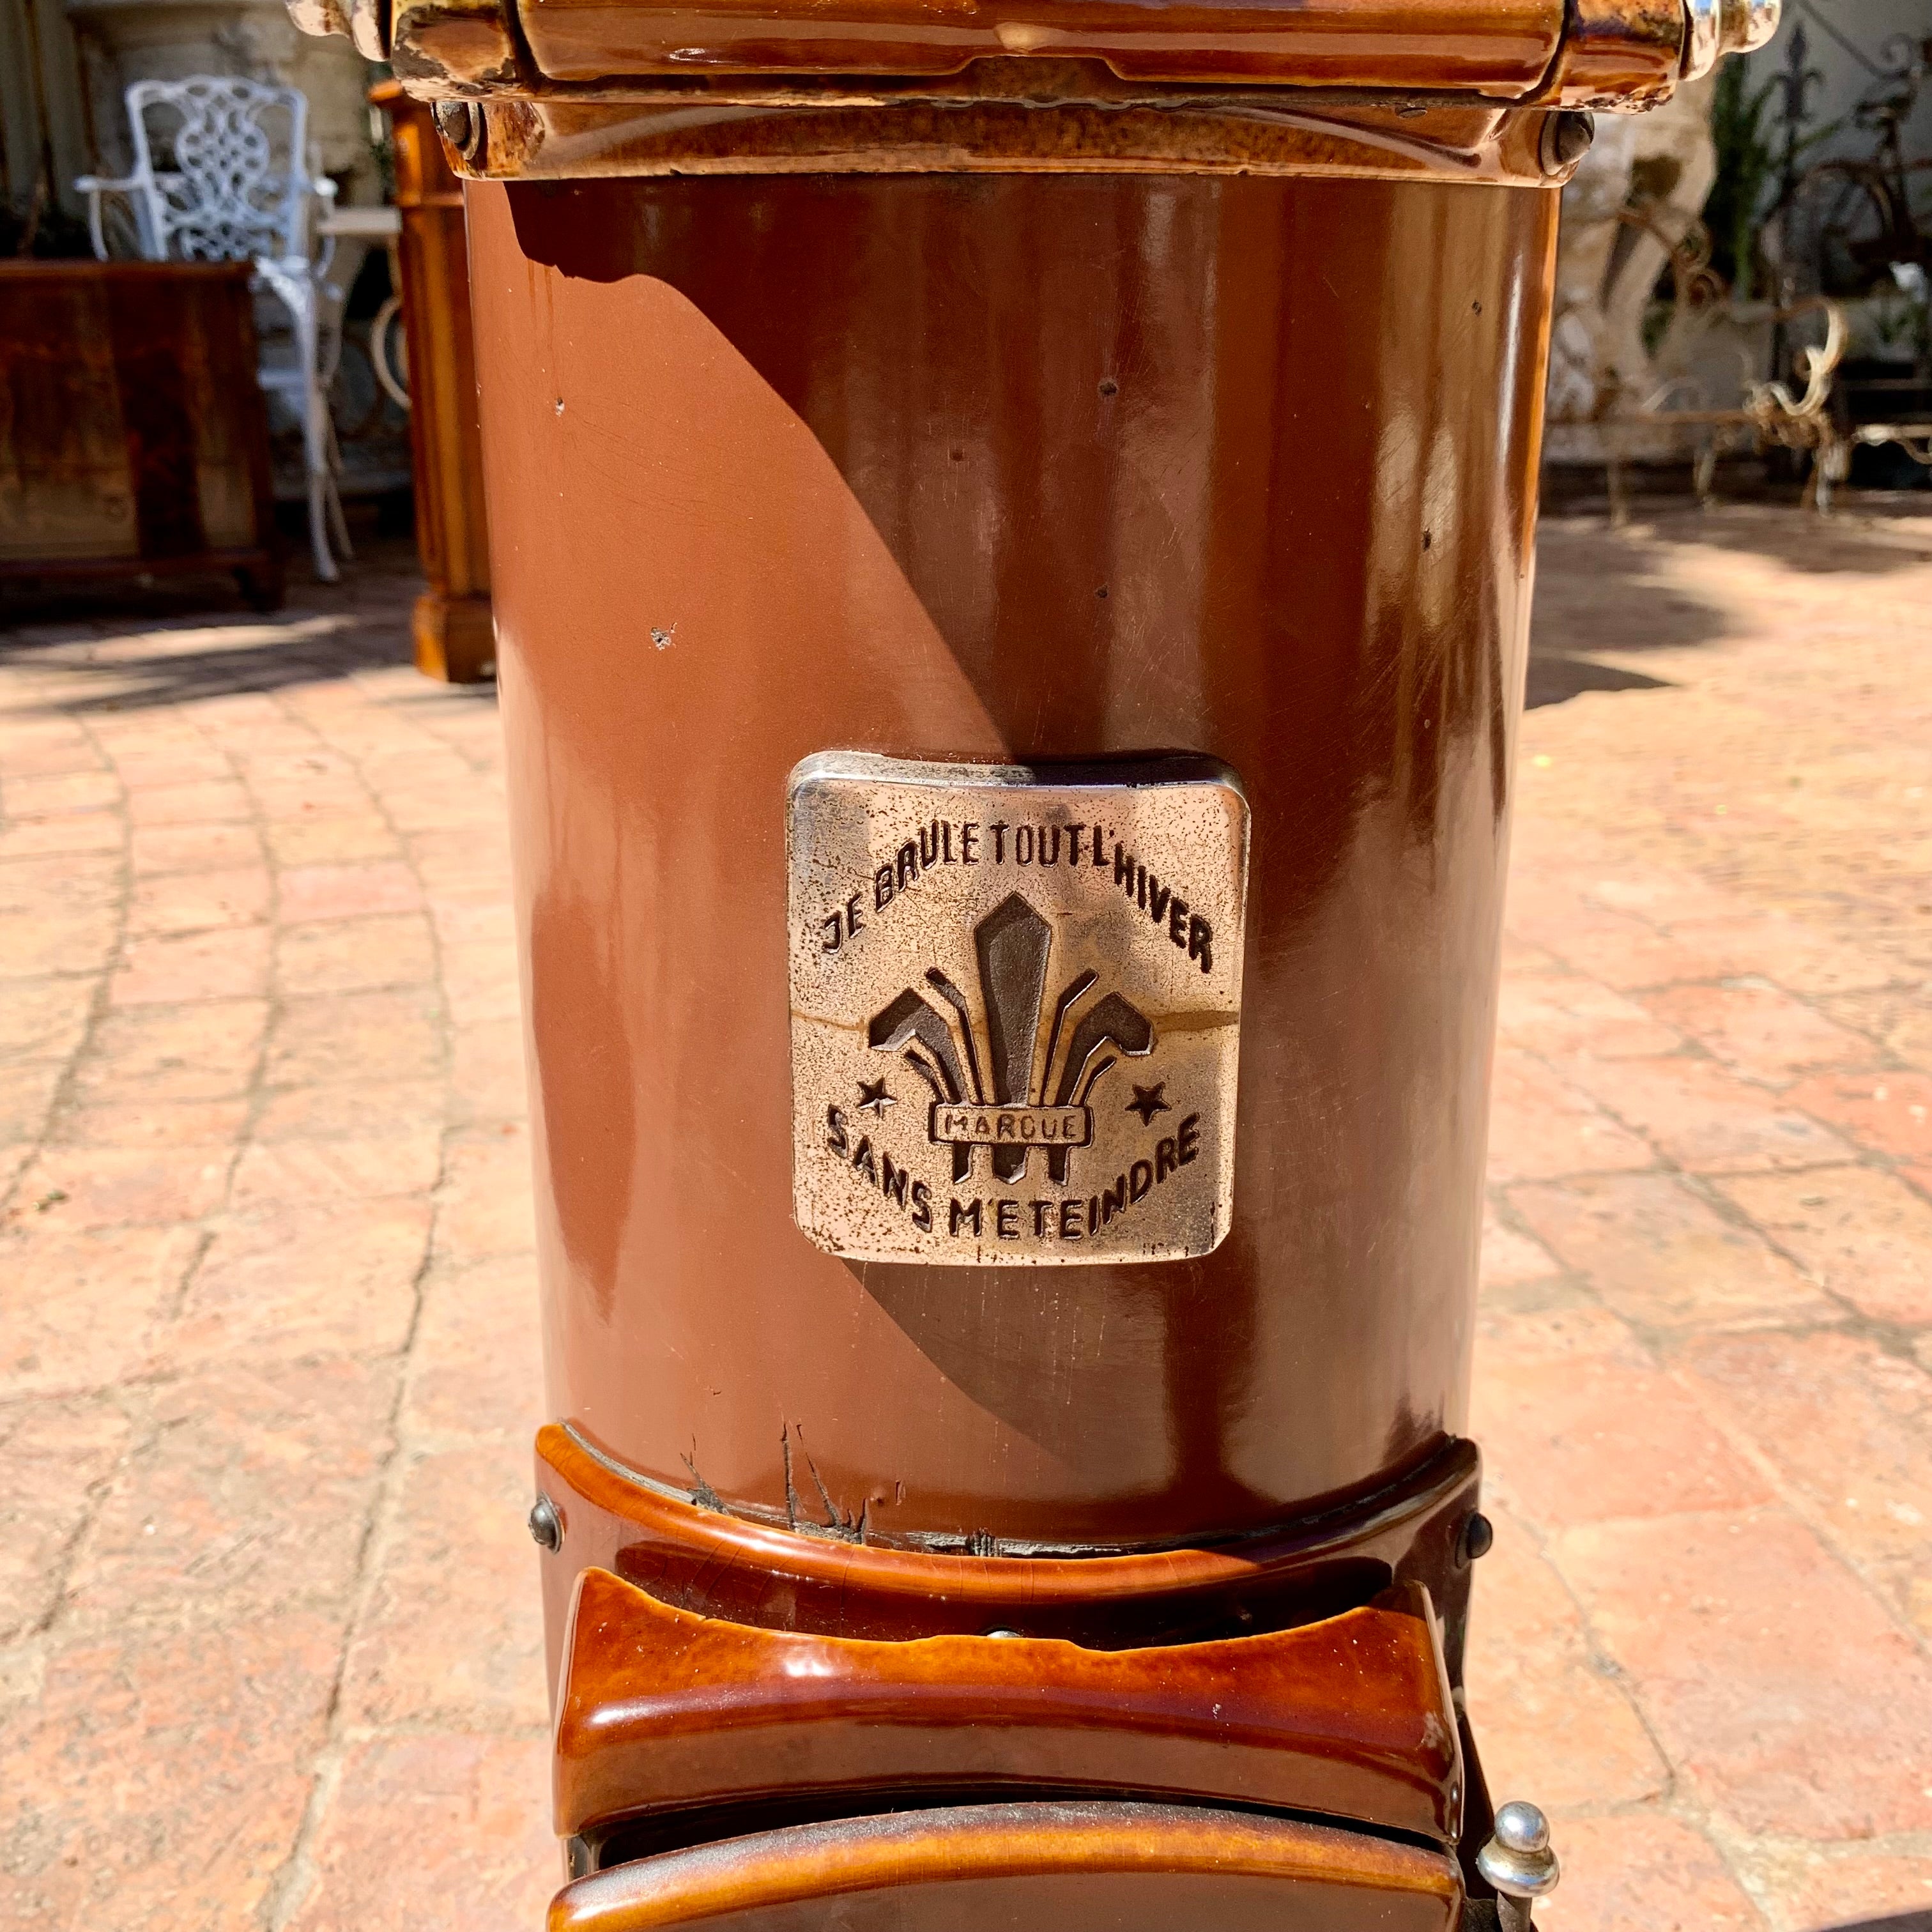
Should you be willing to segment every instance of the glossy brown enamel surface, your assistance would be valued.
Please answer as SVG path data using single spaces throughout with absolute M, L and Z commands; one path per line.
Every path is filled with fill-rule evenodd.
M 639 1932 L 667 1925 L 700 1925 L 741 1932 L 1174 1932 L 1174 1928 L 1213 1927 L 1216 1932 L 1442 1932 L 1455 1921 L 1462 1893 L 1454 1865 L 1444 1857 L 1420 1849 L 1321 1826 L 1196 1808 L 1136 1804 L 1038 1803 L 978 1805 L 795 1827 L 640 1861 L 568 1886 L 551 1905 L 548 1932 Z
M 1252 1536 L 1216 1550 L 1173 1549 L 1136 1556 L 1057 1558 L 1036 1555 L 924 1552 L 862 1543 L 801 1516 L 794 1529 L 685 1504 L 615 1472 L 562 1429 L 552 1424 L 538 1432 L 536 1484 L 560 1517 L 560 1544 L 542 1558 L 550 1682 L 555 1685 L 576 1576 L 587 1568 L 608 1569 L 679 1610 L 769 1629 L 878 1640 L 980 1633 L 994 1627 L 1108 1649 L 1183 1643 L 1302 1623 L 1364 1603 L 1395 1582 L 1425 1586 L 1444 1622 L 1448 1666 L 1457 1681 L 1470 1569 L 1460 1551 L 1478 1491 L 1478 1463 L 1472 1444 L 1460 1441 L 1400 1484 L 1358 1505 L 1280 1534 Z
M 622 182 L 472 189 L 471 239 L 530 1047 L 551 1412 L 631 1468 L 696 1496 L 782 1513 L 792 1492 L 874 1534 L 1132 1546 L 1252 1529 L 1385 1484 L 1433 1456 L 1461 1424 L 1468 1349 L 1513 722 L 1519 701 L 1553 195 L 1534 190 L 1288 181 L 1071 176 Z M 1232 1232 L 1210 1256 L 1184 1263 L 1028 1270 L 847 1264 L 806 1243 L 790 1219 L 784 793 L 797 760 L 830 748 L 980 761 L 1184 750 L 1224 759 L 1245 785 L 1253 818 Z
M 1016 1636 L 950 1636 L 884 1644 L 764 1630 L 677 1611 L 599 1570 L 578 1582 L 555 1732 L 556 1829 L 562 1837 L 598 1832 L 622 1815 L 668 1806 L 715 1806 L 877 1789 L 902 1801 L 925 1787 L 1043 1788 L 1208 1799 L 1336 1816 L 1453 1844 L 1460 1828 L 1461 1788 L 1455 1720 L 1424 1593 L 1414 1590 L 1296 1630 L 1168 1648 L 1108 1652 Z

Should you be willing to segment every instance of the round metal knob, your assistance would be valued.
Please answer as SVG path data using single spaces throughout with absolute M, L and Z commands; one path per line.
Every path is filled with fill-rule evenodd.
M 1504 1804 L 1496 1814 L 1493 1835 L 1477 1855 L 1478 1870 L 1501 1895 L 1513 1900 L 1527 1900 L 1545 1896 L 1555 1889 L 1561 1875 L 1558 1859 L 1550 1847 L 1549 1826 L 1544 1814 L 1533 1804 L 1517 1801 Z
M 1564 110 L 1549 114 L 1544 119 L 1540 146 L 1540 164 L 1545 174 L 1554 177 L 1580 161 L 1593 143 L 1595 130 L 1594 116 L 1587 112 Z
M 560 1547 L 562 1539 L 562 1526 L 560 1515 L 550 1498 L 539 1493 L 531 1508 L 528 1517 L 528 1527 L 534 1541 L 547 1550 L 555 1551 Z
M 1457 1564 L 1464 1567 L 1484 1557 L 1493 1546 L 1495 1533 L 1491 1521 L 1479 1512 L 1472 1514 L 1465 1524 L 1457 1550 Z
M 481 155 L 486 125 L 481 109 L 466 100 L 444 98 L 436 102 L 433 111 L 434 122 L 444 140 L 464 158 L 473 160 Z

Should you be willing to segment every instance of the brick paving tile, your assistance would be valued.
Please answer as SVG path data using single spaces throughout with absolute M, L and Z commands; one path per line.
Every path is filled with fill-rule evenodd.
M 1558 1056 L 1584 1048 L 1598 1058 L 1654 1054 L 1672 1051 L 1682 1044 L 1682 1034 L 1655 1012 L 1582 974 L 1517 971 L 1507 976 L 1502 988 L 1498 1019 L 1498 1040 L 1546 1055 Z
M 280 617 L 110 618 L 10 632 L 0 676 L 0 1926 L 484 1931 L 537 1923 L 558 1870 L 548 1828 L 536 1560 L 521 1525 L 541 1388 L 523 1064 L 497 718 L 490 696 L 428 685 L 406 665 L 410 577 L 380 546 L 333 590 L 302 589 Z M 1866 511 L 1828 520 L 1737 506 L 1613 534 L 1587 520 L 1546 526 L 1508 900 L 1474 1406 L 1499 1538 L 1478 1575 L 1469 1694 L 1496 1787 L 1550 1805 L 1567 1876 L 1538 1921 L 1561 1932 L 1804 1932 L 1931 1904 L 1932 1455 L 1932 808 L 1926 804 L 1923 612 L 1932 599 L 1932 520 Z
M 1471 1615 L 1474 1652 L 1468 1682 L 1468 1708 L 1480 1744 L 1484 1769 L 1493 1787 L 1504 1792 L 1534 1792 L 1546 1810 L 1559 1816 L 1582 1808 L 1640 1801 L 1661 1795 L 1669 1783 L 1669 1768 L 1606 1660 L 1594 1652 L 1583 1614 L 1553 1567 L 1534 1549 L 1527 1523 L 1493 1501 L 1487 1507 L 1497 1532 Z
M 1679 1372 L 1736 1435 L 1773 1467 L 1790 1495 L 1802 1499 L 1829 1540 L 1893 1601 L 1902 1616 L 1932 1636 L 1932 1381 L 1913 1363 L 1863 1336 L 1822 1330 L 1700 1339 L 1684 1349 Z
M 266 868 L 258 865 L 151 876 L 142 880 L 129 899 L 128 932 L 136 936 L 194 932 L 260 922 L 268 914 L 274 881 Z
M 434 1078 L 442 1074 L 444 1046 L 441 1003 L 431 988 L 409 988 L 284 999 L 280 1005 L 265 1075 L 271 1085 L 284 1087 L 355 1078 L 368 1071 L 388 1080 Z
M 215 826 L 161 826 L 133 829 L 128 843 L 132 868 L 138 876 L 158 876 L 179 872 L 219 870 L 253 861 L 261 855 L 262 842 L 259 830 L 251 824 L 227 824 Z
M 1665 1156 L 1690 1172 L 1712 1173 L 1815 1165 L 1846 1157 L 1847 1143 L 1798 1109 L 1798 1095 L 1775 1096 L 1708 1060 L 1677 1057 L 1592 1061 L 1586 1067 L 1573 1060 L 1565 1070 L 1576 1083 L 1623 1122 L 1649 1138 Z
M 66 1063 L 56 1059 L 22 1060 L 9 1067 L 7 1084 L 0 1091 L 0 1140 L 9 1143 L 32 1142 L 40 1123 L 46 1118 L 66 1072 Z
M 85 976 L 14 980 L 0 1001 L 0 1052 L 8 1054 L 10 1064 L 43 1058 L 50 1064 L 62 1064 L 79 1045 L 86 1030 L 94 998 L 93 982 Z
M 146 1438 L 124 1458 L 74 1551 L 64 1584 L 64 1628 L 106 1633 L 156 1622 L 172 1627 L 266 1621 L 290 1610 L 340 1605 L 353 1588 L 365 1520 L 390 1446 L 387 1420 L 394 1401 L 394 1370 L 337 1359 L 288 1364 L 217 1364 L 156 1385 L 139 1408 Z
M 212 1211 L 221 1201 L 233 1154 L 230 1143 L 134 1147 L 50 1144 L 28 1167 L 20 1184 L 22 1195 L 48 1204 L 40 1209 L 50 1227 L 82 1228 L 113 1227 L 126 1224 L 191 1222 Z
M 298 868 L 394 859 L 401 850 L 401 840 L 386 822 L 372 811 L 346 816 L 314 820 L 272 820 L 264 832 L 272 860 L 278 866 Z
M 543 1732 L 512 1739 L 457 1730 L 375 1738 L 346 1753 L 317 1832 L 290 1925 L 292 1932 L 482 1932 L 539 1925 L 556 1882 L 556 1856 L 548 1820 L 548 1744 Z M 410 1848 L 406 1858 L 396 1857 L 398 1844 Z
M 396 1504 L 374 1558 L 374 1590 L 348 1658 L 343 1695 L 352 1725 L 428 1726 L 480 1721 L 492 1729 L 541 1730 L 547 1713 L 540 1624 L 530 1615 L 527 1595 L 533 1584 L 531 1542 L 523 1520 L 530 1504 L 529 1444 L 505 1439 L 412 1457 L 403 1472 Z M 436 1615 L 425 1618 L 422 1606 L 434 1600 Z
M 434 1186 L 442 1162 L 441 1136 L 433 1127 L 418 1124 L 396 1132 L 255 1138 L 244 1150 L 234 1172 L 231 1202 L 238 1209 L 285 1202 L 352 1201 L 392 1196 L 418 1196 Z
M 1655 1808 L 1646 1807 L 1608 1816 L 1564 1817 L 1561 1827 L 1563 1877 L 1558 1892 L 1535 1912 L 1536 1924 L 1553 1932 L 1760 1932 L 1765 1919 L 1712 1842 L 1696 1828 Z
M 1932 1324 L 1932 1198 L 1894 1175 L 1866 1167 L 1846 1166 L 1790 1174 L 1729 1177 L 1714 1185 L 1821 1286 L 1874 1320 L 1912 1325 Z
M 16 914 L 8 922 L 17 930 L 10 934 L 4 964 L 0 966 L 0 980 L 57 974 L 76 974 L 91 970 L 113 938 L 114 922 L 110 912 L 104 909 L 44 914 L 28 920 Z
M 1484 1373 L 1472 1408 L 1474 1432 L 1492 1456 L 1497 1484 L 1534 1520 L 1580 1522 L 1739 1508 L 1772 1499 L 1765 1478 L 1734 1449 L 1690 1394 L 1631 1342 L 1611 1352 L 1571 1353 L 1556 1375 L 1539 1350 L 1518 1360 L 1506 1335 L 1486 1336 Z M 1641 1430 L 1631 1430 L 1632 1417 L 1642 1417 Z
M 50 1148 L 182 1148 L 195 1144 L 218 1144 L 225 1156 L 242 1133 L 250 1107 L 248 1098 L 239 1096 L 232 1098 L 129 1101 L 112 1098 L 98 1102 L 77 1098 L 57 1110 L 49 1120 L 46 1138 Z
M 1886 1922 L 1884 1932 L 1921 1932 L 1932 1911 L 1932 1845 L 1896 1848 L 1881 1843 L 1823 1852 L 1813 1846 L 1766 1857 L 1755 1875 L 1760 1888 L 1777 1899 L 1779 1932 L 1808 1932 L 1811 1927 L 1864 1926 L 1870 1922 Z
M 415 1316 L 416 1289 L 434 1214 L 430 1204 L 418 1196 L 297 1204 L 285 1201 L 240 1210 L 219 1222 L 171 1329 L 172 1346 L 184 1362 L 238 1348 L 286 1359 L 321 1352 L 380 1355 L 402 1348 Z
M 1654 1164 L 1655 1154 L 1641 1138 L 1622 1127 L 1591 1098 L 1522 1050 L 1498 1045 L 1492 1072 L 1489 1138 L 1489 1171 L 1492 1180 L 1531 1179 L 1582 1172 L 1644 1168 Z
M 542 1392 L 529 1365 L 541 1359 L 542 1346 L 531 1257 L 520 1252 L 458 1268 L 436 1269 L 426 1280 L 403 1413 L 404 1427 L 416 1438 L 444 1442 L 453 1437 L 509 1434 L 520 1460 L 542 1418 Z
M 251 817 L 250 802 L 242 784 L 231 779 L 140 788 L 130 794 L 128 809 L 130 822 L 139 827 L 164 825 L 204 825 L 238 822 Z
M 247 1094 L 260 1052 L 269 1010 L 266 1000 L 230 1000 L 190 1004 L 177 1009 L 138 1006 L 110 1012 L 101 1018 L 75 1069 L 76 1096 L 89 1102 L 178 1101 L 225 1099 Z
M 435 1130 L 437 1114 L 443 1103 L 444 1083 L 434 1079 L 392 1080 L 374 1078 L 364 1082 L 297 1085 L 263 1091 L 252 1127 L 254 1142 L 263 1146 L 289 1140 L 362 1139 L 392 1135 L 405 1136 Z
M 1789 1090 L 1790 1103 L 1826 1122 L 1863 1147 L 1903 1161 L 1922 1162 L 1932 1158 L 1932 1074 L 1913 1069 L 1862 1074 L 1841 1073 L 1817 1076 Z
M 104 811 L 95 813 L 58 815 L 49 819 L 14 820 L 0 832 L 0 862 L 26 856 L 90 854 L 121 850 L 126 841 L 126 826 L 119 814 Z
M 1597 1293 L 1626 1319 L 1649 1328 L 1700 1327 L 1784 1319 L 1831 1318 L 1843 1311 L 1755 1230 L 1726 1220 L 1678 1175 L 1638 1173 L 1513 1187 L 1506 1196 L 1516 1215 L 1566 1264 L 1588 1276 Z
M 1486 1290 L 1499 1292 L 1549 1280 L 1562 1274 L 1562 1264 L 1539 1240 L 1502 1219 L 1495 1200 L 1486 1201 L 1480 1252 L 1482 1282 Z
M 120 855 L 112 854 L 14 859 L 0 864 L 0 914 L 38 919 L 49 913 L 80 909 L 116 899 L 120 885 Z
M 0 1779 L 0 1845 L 4 1845 L 6 1882 L 0 1886 L 0 1928 L 16 1932 L 256 1932 L 308 1803 L 315 1756 L 322 1745 L 341 1636 L 339 1621 L 302 1613 L 181 1631 L 111 1634 L 56 1646 L 49 1656 L 37 1696 L 6 1727 L 7 1777 Z
M 1903 989 L 1896 987 L 1819 995 L 1817 1004 L 1829 1016 L 1873 1039 L 1898 1061 L 1924 1065 L 1932 1063 L 1932 1002 L 1923 984 Z
M 52 1616 L 61 1600 L 62 1576 L 72 1545 L 92 1514 L 98 1490 L 104 1489 L 130 1444 L 130 1420 L 109 1395 L 10 1404 L 0 1412 L 0 1648 L 14 1643 Z
M 1782 1508 L 1580 1525 L 1555 1539 L 1551 1553 L 1679 1773 L 1715 1818 L 1738 1832 L 1837 1841 L 1932 1830 L 1932 1778 L 1928 1778 L 1924 1740 L 1932 1734 L 1932 1661 L 1805 1526 Z
M 380 914 L 413 911 L 422 902 L 421 884 L 406 864 L 399 860 L 376 860 L 361 863 L 286 867 L 278 878 L 280 917 L 286 926 L 314 921 L 344 919 L 361 920 Z
M 1842 1069 L 1872 1064 L 1878 1055 L 1874 1043 L 1820 1014 L 1804 1001 L 1769 982 L 1732 980 L 1713 986 L 1680 986 L 1652 992 L 1642 997 L 1645 1010 L 1698 1041 L 1719 1060 L 1748 1078 L 1772 1085 L 1785 1085 L 1808 1071 L 1822 1068 Z
M 438 1252 L 452 1261 L 463 1262 L 531 1249 L 535 1237 L 528 1184 L 530 1159 L 527 1132 L 520 1123 L 506 1123 L 462 1130 L 449 1136 L 436 1230 Z
M 275 951 L 275 977 L 282 993 L 295 997 L 344 993 L 431 982 L 437 978 L 437 963 L 428 920 L 418 911 L 296 926 L 284 932 Z
M 73 1230 L 49 1222 L 30 1199 L 25 1202 L 25 1217 L 0 1229 L 0 1382 L 9 1400 L 35 1394 L 56 1394 L 103 1388 L 146 1372 L 200 1243 L 196 1230 L 180 1227 Z
M 249 927 L 210 933 L 149 934 L 129 940 L 122 964 L 110 979 L 109 998 L 116 1006 L 184 1004 L 194 1001 L 242 998 L 259 995 L 266 990 L 271 949 L 269 933 L 266 927 Z

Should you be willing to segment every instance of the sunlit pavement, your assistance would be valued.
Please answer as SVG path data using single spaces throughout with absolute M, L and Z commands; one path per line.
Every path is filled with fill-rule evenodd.
M 406 668 L 409 580 L 394 556 L 277 617 L 102 618 L 0 632 L 0 1925 L 40 1929 L 533 1928 L 554 1885 L 533 1552 L 521 1526 L 538 1393 L 526 1130 L 496 717 L 488 694 L 446 691 Z M 1856 507 L 1832 520 L 1743 506 L 1613 535 L 1586 520 L 1546 526 L 1531 709 L 1522 728 L 1474 1414 L 1498 1535 L 1479 1574 L 1470 1698 L 1495 1787 L 1550 1809 L 1567 1876 L 1541 1919 L 1557 1932 L 1820 1928 L 1932 1906 L 1932 518 Z

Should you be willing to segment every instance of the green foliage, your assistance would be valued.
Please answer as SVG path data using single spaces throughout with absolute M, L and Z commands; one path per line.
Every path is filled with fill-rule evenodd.
M 1785 161 L 1786 130 L 1781 116 L 1772 106 L 1786 76 L 1774 72 L 1754 88 L 1749 86 L 1746 63 L 1736 58 L 1722 63 L 1714 90 L 1711 125 L 1718 167 L 1702 218 L 1712 240 L 1712 266 L 1738 300 L 1749 300 L 1757 291 L 1760 232 L 1776 198 L 1774 193 Z M 1795 163 L 1845 124 L 1836 119 L 1800 136 L 1792 147 L 1791 158 Z
M 1712 265 L 1739 299 L 1749 299 L 1754 292 L 1759 231 L 1764 208 L 1782 158 L 1773 135 L 1774 118 L 1769 110 L 1779 80 L 1774 74 L 1755 88 L 1748 87 L 1744 63 L 1735 59 L 1723 63 L 1714 92 L 1711 126 L 1718 165 L 1702 217 L 1712 238 Z

